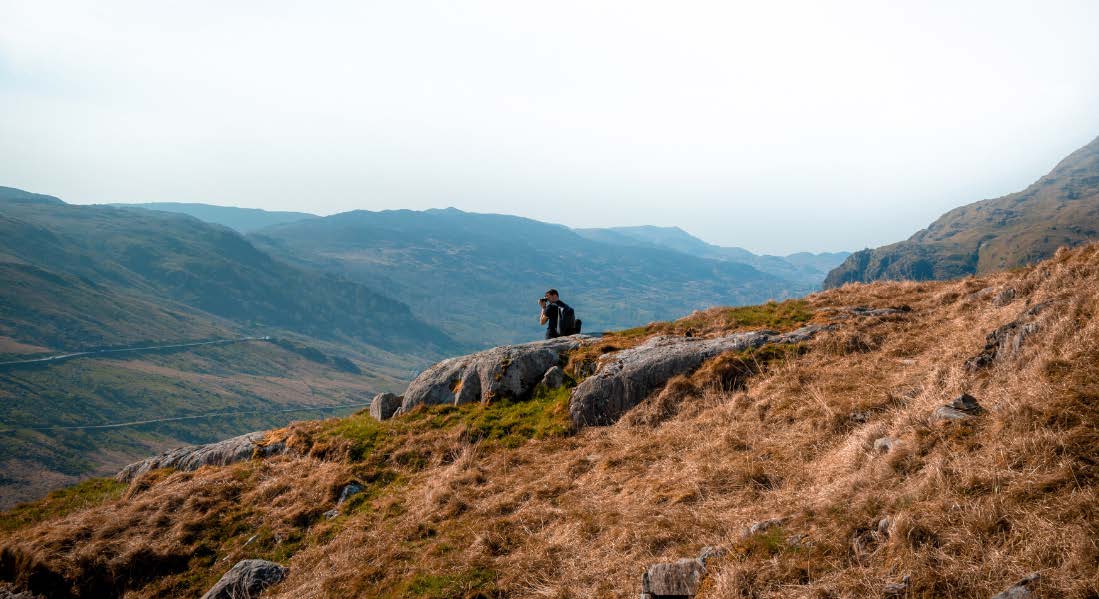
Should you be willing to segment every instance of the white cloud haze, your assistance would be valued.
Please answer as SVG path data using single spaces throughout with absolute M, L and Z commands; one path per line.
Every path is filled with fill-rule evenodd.
M 445 207 L 517 214 L 573 226 L 678 225 L 712 242 L 768 252 L 855 249 L 900 240 L 953 206 L 1019 190 L 1099 133 L 1099 1 L 607 2 L 149 2 L 0 1 L 0 184 L 56 195 L 70 202 L 188 201 L 327 214 L 352 209 Z

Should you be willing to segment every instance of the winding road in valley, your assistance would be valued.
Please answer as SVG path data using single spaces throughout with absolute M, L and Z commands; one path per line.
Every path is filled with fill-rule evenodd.
M 39 358 L 0 362 L 0 368 L 13 367 L 28 365 L 39 365 L 49 363 L 55 363 L 82 357 L 95 357 L 125 353 L 138 353 L 142 352 L 172 349 L 182 349 L 201 346 L 224 345 L 255 341 L 270 341 L 270 336 L 260 336 L 258 337 L 247 337 L 190 342 L 184 342 L 160 345 L 107 349 L 67 353 Z

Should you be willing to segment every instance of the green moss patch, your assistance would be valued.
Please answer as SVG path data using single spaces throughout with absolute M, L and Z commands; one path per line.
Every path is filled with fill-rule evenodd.
M 9 532 L 43 521 L 64 516 L 70 513 L 119 498 L 128 486 L 111 478 L 93 478 L 70 487 L 51 492 L 44 498 L 19 505 L 8 511 L 0 513 L 0 531 Z

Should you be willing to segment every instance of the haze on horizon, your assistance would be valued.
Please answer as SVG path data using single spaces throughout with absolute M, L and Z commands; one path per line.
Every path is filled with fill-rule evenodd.
M 851 250 L 902 240 L 953 206 L 1021 190 L 1072 151 L 1099 136 L 1099 3 L 1090 0 L 893 3 L 867 0 L 834 2 L 555 2 L 323 2 L 73 2 L 0 0 L 0 183 L 80 203 L 169 201 L 204 203 L 328 214 L 355 209 L 455 207 L 468 211 L 508 213 L 579 227 L 652 224 L 681 227 L 713 243 L 769 253 Z

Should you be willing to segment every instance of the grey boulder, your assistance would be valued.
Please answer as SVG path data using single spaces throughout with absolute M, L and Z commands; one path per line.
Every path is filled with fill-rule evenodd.
M 232 568 L 212 587 L 203 595 L 200 599 L 250 599 L 258 596 L 266 588 L 281 581 L 287 575 L 288 569 L 275 563 L 264 560 L 252 559 L 240 561 Z
M 899 444 L 899 440 L 891 437 L 886 436 L 876 439 L 873 445 L 874 451 L 881 453 L 888 453 Z
M 573 392 L 570 404 L 570 415 L 574 425 L 578 427 L 613 424 L 627 411 L 664 386 L 670 378 L 696 370 L 703 362 L 726 352 L 741 351 L 769 344 L 786 344 L 804 342 L 825 328 L 811 325 L 786 334 L 764 331 L 739 333 L 717 338 L 662 336 L 655 337 L 638 346 L 603 356 L 597 371 L 579 384 Z
M 1036 596 L 1033 589 L 1041 579 L 1041 575 L 1037 571 L 1026 576 L 1007 589 L 993 596 L 992 599 L 1029 599 Z
M 565 385 L 567 380 L 563 369 L 559 366 L 555 365 L 545 372 L 540 384 L 549 389 L 554 389 L 559 388 Z
M 574 335 L 524 344 L 497 347 L 479 353 L 452 358 L 438 363 L 422 373 L 409 385 L 398 413 L 405 413 L 420 405 L 463 404 L 474 402 L 486 402 L 501 398 L 523 399 L 528 397 L 550 368 L 557 365 L 563 354 L 579 347 L 590 336 Z
M 372 401 L 369 408 L 369 414 L 377 420 L 382 421 L 391 418 L 400 407 L 402 402 L 403 398 L 392 393 L 382 393 L 375 396 Z
M 967 420 L 975 415 L 982 413 L 984 410 L 973 396 L 963 393 L 949 403 L 939 407 L 932 414 L 930 419 L 932 423 Z
M 692 597 L 697 593 L 706 572 L 706 567 L 702 560 L 686 558 L 672 563 L 651 564 L 644 574 L 642 580 L 642 599 L 658 599 L 670 597 Z
M 1049 301 L 1032 306 L 1013 321 L 999 327 L 987 335 L 985 344 L 980 353 L 966 361 L 967 368 L 973 371 L 988 367 L 1000 360 L 1018 353 L 1026 340 L 1038 334 L 1041 329 L 1041 325 L 1038 321 L 1038 316 L 1050 306 Z
M 263 457 L 284 453 L 286 449 L 284 443 L 261 444 L 265 436 L 266 432 L 253 432 L 240 436 L 209 444 L 177 448 L 149 458 L 130 464 L 116 475 L 116 479 L 121 482 L 128 482 L 152 470 L 162 468 L 174 468 L 178 470 L 190 471 L 205 466 L 223 466 L 250 459 L 254 456 Z

